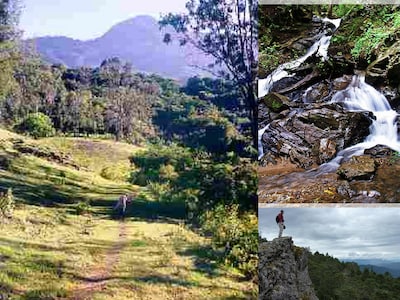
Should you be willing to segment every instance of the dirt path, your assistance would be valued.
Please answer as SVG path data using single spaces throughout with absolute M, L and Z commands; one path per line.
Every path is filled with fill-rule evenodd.
M 112 275 L 113 271 L 113 267 L 117 265 L 119 259 L 119 255 L 121 251 L 126 245 L 126 226 L 124 222 L 121 222 L 119 226 L 119 235 L 118 240 L 112 248 L 105 254 L 105 258 L 102 263 L 94 266 L 90 272 L 88 276 L 84 277 L 77 278 L 83 282 L 73 291 L 71 296 L 67 298 L 61 298 L 67 300 L 84 300 L 91 299 L 92 295 L 96 292 L 103 290 L 109 281 L 113 279 Z

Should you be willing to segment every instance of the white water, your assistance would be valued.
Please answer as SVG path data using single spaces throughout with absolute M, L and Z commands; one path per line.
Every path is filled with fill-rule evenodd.
M 354 145 L 339 152 L 336 158 L 320 167 L 319 173 L 323 173 L 335 171 L 339 166 L 340 162 L 345 158 L 349 158 L 356 155 L 362 155 L 365 149 L 371 148 L 377 145 L 384 145 L 396 151 L 400 151 L 400 144 L 397 132 L 397 119 L 398 115 L 390 106 L 386 98 L 377 90 L 365 82 L 365 75 L 354 75 L 351 83 L 345 90 L 337 92 L 332 98 L 332 102 L 340 102 L 344 104 L 345 108 L 351 111 L 368 111 L 372 112 L 375 118 L 372 123 L 369 129 L 370 133 L 366 138 L 364 142 Z
M 327 52 L 330 42 L 332 35 L 328 36 L 326 30 L 320 39 L 319 39 L 307 50 L 306 54 L 295 60 L 281 65 L 275 70 L 266 78 L 258 80 L 258 97 L 260 98 L 268 94 L 274 83 L 284 78 L 293 76 L 293 73 L 291 76 L 288 71 L 293 70 L 297 68 L 309 57 L 316 53 L 317 56 L 320 56 L 323 61 L 327 60 L 328 56 Z M 336 30 L 340 24 L 341 19 L 332 19 L 324 18 L 322 21 L 326 23 L 327 22 L 334 24 Z
M 288 70 L 293 70 L 297 68 L 309 57 L 316 53 L 317 56 L 320 56 L 323 61 L 327 60 L 328 56 L 328 49 L 332 35 L 328 36 L 326 30 L 320 39 L 315 42 L 308 50 L 305 55 L 295 60 L 281 65 L 275 70 L 266 78 L 258 80 L 258 97 L 260 98 L 268 94 L 274 83 L 284 78 L 294 76 L 289 74 Z M 265 131 L 268 127 L 268 125 L 262 129 L 258 131 L 258 152 L 259 154 L 258 159 L 260 160 L 264 154 L 261 140 L 263 135 Z M 331 22 L 335 27 L 335 31 L 339 26 L 342 19 L 334 19 L 325 18 L 322 20 L 324 23 Z
M 258 154 L 259 152 L 258 160 L 260 160 L 263 156 L 264 154 L 262 142 L 262 137 L 265 131 L 269 128 L 269 124 L 263 128 L 259 130 L 258 131 Z

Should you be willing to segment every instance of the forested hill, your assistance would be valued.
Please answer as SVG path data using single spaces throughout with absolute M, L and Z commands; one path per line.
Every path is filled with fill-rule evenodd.
M 181 48 L 178 43 L 171 42 L 168 45 L 163 42 L 164 33 L 171 32 L 167 29 L 160 31 L 157 20 L 149 16 L 138 16 L 122 22 L 114 26 L 107 32 L 99 38 L 87 41 L 75 40 L 71 38 L 62 36 L 56 37 L 41 37 L 26 41 L 27 44 L 33 46 L 43 59 L 51 63 L 57 63 L 66 65 L 68 67 L 76 67 L 85 66 L 94 67 L 99 65 L 104 59 L 116 56 L 124 60 L 131 62 L 135 70 L 145 72 L 156 73 L 160 75 L 177 79 L 183 81 L 192 76 L 197 75 L 202 72 L 193 65 L 206 67 L 213 61 L 209 58 L 189 45 Z
M 379 274 L 383 274 L 387 272 L 391 274 L 394 277 L 400 277 L 400 262 L 392 260 L 374 259 L 356 259 L 352 260 L 345 260 L 346 262 L 350 262 L 352 261 L 356 263 L 360 266 L 361 270 L 367 268 Z
M 377 300 L 382 299 L 400 299 L 400 278 L 394 278 L 388 273 L 382 274 L 378 274 L 367 268 L 361 270 L 359 265 L 353 262 L 340 262 L 339 260 L 328 255 L 324 255 L 317 252 L 309 256 L 309 273 L 315 290 L 320 300 L 337 299 L 341 299 L 345 300 L 350 299 L 372 299 Z

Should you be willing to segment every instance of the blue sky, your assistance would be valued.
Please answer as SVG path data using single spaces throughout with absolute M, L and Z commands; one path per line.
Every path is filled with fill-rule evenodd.
M 23 38 L 27 38 L 50 35 L 55 37 L 60 35 L 83 40 L 92 39 L 100 36 L 117 23 L 138 15 L 151 15 L 158 18 L 160 13 L 165 14 L 169 12 L 186 12 L 185 5 L 188 0 L 169 0 L 167 1 L 155 0 L 60 0 L 21 0 L 23 7 L 20 22 L 20 27 L 24 32 Z
M 400 240 L 400 206 L 389 205 L 378 207 L 365 206 L 361 207 L 283 207 L 286 229 L 283 236 L 292 236 L 295 246 L 310 247 L 312 252 L 328 253 L 336 258 L 347 259 L 368 259 L 372 258 L 400 260 L 399 244 Z M 280 211 L 281 207 L 272 207 L 270 208 L 259 208 L 259 228 L 261 236 L 271 240 L 278 236 L 278 227 L 275 221 L 275 217 Z

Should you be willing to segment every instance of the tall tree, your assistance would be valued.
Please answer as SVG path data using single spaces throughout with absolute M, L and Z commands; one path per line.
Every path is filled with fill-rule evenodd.
M 112 88 L 108 89 L 105 95 L 108 100 L 106 112 L 106 121 L 109 132 L 113 132 L 118 140 L 123 138 L 134 139 L 134 135 L 136 131 L 143 133 L 149 133 L 149 129 L 152 115 L 151 104 L 151 99 L 146 95 L 135 90 L 124 87 L 119 87 L 117 88 Z
M 19 34 L 16 28 L 19 20 L 20 5 L 20 1 L 16 0 L 1 0 L 0 3 L 0 42 L 12 40 Z
M 189 43 L 215 59 L 215 64 L 224 66 L 227 71 L 218 71 L 219 75 L 234 81 L 240 91 L 249 110 L 252 127 L 253 142 L 255 147 L 257 146 L 257 127 L 256 123 L 257 117 L 257 99 L 255 93 L 255 80 L 257 72 L 257 12 L 258 2 L 255 0 L 189 0 L 186 5 L 188 13 L 182 14 L 167 14 L 160 22 L 161 27 L 172 26 L 178 34 L 177 37 L 182 45 Z M 169 43 L 173 37 L 167 33 L 164 38 L 164 42 Z
M 19 13 L 18 6 L 19 2 L 15 0 L 1 0 L 0 3 L 0 70 L 0 106 L 5 100 L 9 103 L 8 98 L 16 86 L 16 83 L 13 77 L 14 69 L 19 59 L 19 55 L 15 44 L 15 40 L 18 35 L 18 32 L 16 26 L 18 22 Z M 0 107 L 0 117 L 2 117 L 2 111 L 1 106 Z

